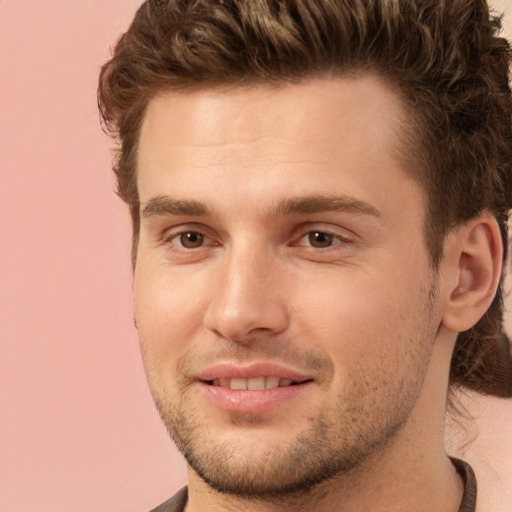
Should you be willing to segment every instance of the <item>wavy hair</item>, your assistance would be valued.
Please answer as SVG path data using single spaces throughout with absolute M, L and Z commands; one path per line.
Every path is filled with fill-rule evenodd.
M 433 267 L 437 268 L 443 256 L 443 241 L 450 230 L 484 211 L 490 212 L 498 221 L 505 248 L 507 244 L 507 218 L 512 205 L 512 173 L 511 92 L 509 84 L 511 50 L 507 40 L 499 36 L 500 18 L 492 17 L 485 0 L 148 0 L 139 9 L 129 29 L 118 41 L 111 59 L 101 69 L 98 93 L 98 101 L 104 129 L 119 142 L 114 168 L 120 197 L 129 205 L 133 226 L 133 261 L 134 265 L 140 225 L 136 161 L 139 132 L 147 104 L 160 91 L 233 85 L 238 86 L 302 81 L 316 77 L 370 72 L 380 76 L 398 92 L 409 113 L 402 153 L 408 168 L 425 190 L 427 206 L 424 232 Z M 512 363 L 509 340 L 503 331 L 503 293 L 501 283 L 490 309 L 473 328 L 459 334 L 452 358 L 450 380 L 452 387 L 463 386 L 485 394 L 512 396 Z

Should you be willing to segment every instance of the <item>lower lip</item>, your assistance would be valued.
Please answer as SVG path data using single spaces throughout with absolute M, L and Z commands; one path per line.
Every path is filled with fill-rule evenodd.
M 288 401 L 295 399 L 307 389 L 311 384 L 311 380 L 303 383 L 293 385 L 261 390 L 233 390 L 219 386 L 215 386 L 202 382 L 201 386 L 207 398 L 214 406 L 225 411 L 230 412 L 244 414 L 254 414 L 266 412 Z

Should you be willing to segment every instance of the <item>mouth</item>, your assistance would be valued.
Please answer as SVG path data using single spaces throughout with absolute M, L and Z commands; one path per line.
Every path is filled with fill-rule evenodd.
M 293 386 L 310 381 L 309 379 L 298 381 L 287 378 L 283 378 L 275 376 L 260 376 L 262 377 L 242 378 L 218 378 L 204 382 L 209 385 L 232 390 L 249 390 L 253 391 Z
M 239 414 L 258 414 L 272 411 L 283 406 L 298 407 L 301 402 L 296 401 L 298 397 L 315 389 L 312 385 L 315 379 L 311 376 L 284 365 L 259 362 L 246 365 L 240 365 L 229 363 L 220 363 L 203 370 L 196 378 L 207 402 L 216 409 Z

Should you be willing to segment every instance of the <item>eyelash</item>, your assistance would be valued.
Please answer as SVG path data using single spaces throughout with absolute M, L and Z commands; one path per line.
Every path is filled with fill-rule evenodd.
M 181 243 L 173 242 L 177 239 L 181 239 L 185 235 L 199 235 L 203 240 L 206 239 L 210 240 L 210 237 L 200 230 L 191 229 L 187 230 L 183 230 L 177 233 L 173 233 L 169 236 L 164 239 L 164 243 L 173 246 L 178 246 L 180 250 L 188 251 L 205 247 L 203 243 L 197 247 L 192 248 L 188 248 L 183 245 L 182 240 L 180 240 Z M 214 242 L 214 243 L 208 245 L 214 246 L 219 244 Z
M 303 239 L 308 238 L 309 245 L 308 243 L 307 247 L 317 251 L 325 251 L 333 247 L 336 247 L 341 245 L 345 246 L 349 245 L 353 242 L 348 238 L 335 233 L 330 232 L 329 230 L 315 229 L 310 229 L 302 235 L 300 237 L 295 245 L 300 247 L 300 243 Z M 322 235 L 328 239 L 330 239 L 330 244 L 323 247 L 314 247 L 312 244 L 311 237 L 315 235 Z
M 353 243 L 351 239 L 332 232 L 328 230 L 316 229 L 309 229 L 301 233 L 300 237 L 295 238 L 296 241 L 291 243 L 292 246 L 299 247 L 307 247 L 315 251 L 325 251 L 338 246 L 348 246 Z M 164 243 L 176 250 L 181 251 L 192 251 L 211 246 L 217 246 L 221 244 L 215 242 L 203 231 L 199 229 L 188 229 L 173 233 L 164 239 Z M 187 235 L 198 235 L 204 240 L 209 240 L 213 243 L 206 244 L 202 243 L 196 247 L 184 247 L 182 237 Z M 316 235 L 322 235 L 327 238 L 330 243 L 323 247 L 314 247 L 311 242 L 311 237 Z M 300 243 L 307 237 L 309 242 L 306 246 Z

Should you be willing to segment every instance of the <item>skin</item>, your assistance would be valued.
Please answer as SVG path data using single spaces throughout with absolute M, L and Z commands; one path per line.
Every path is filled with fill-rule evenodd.
M 444 451 L 443 431 L 450 358 L 457 332 L 476 321 L 491 300 L 499 259 L 499 235 L 492 219 L 485 216 L 450 234 L 439 274 L 432 269 L 423 236 L 424 193 L 395 157 L 405 112 L 394 92 L 373 76 L 316 80 L 301 85 L 163 93 L 151 100 L 142 125 L 138 157 L 138 180 L 142 218 L 134 285 L 135 313 L 147 378 L 161 417 L 189 463 L 189 512 L 204 510 L 312 510 L 375 510 L 458 511 L 463 486 Z M 307 376 L 309 380 L 296 395 L 262 411 L 225 411 L 211 400 L 199 376 L 219 361 L 239 366 L 272 362 Z

